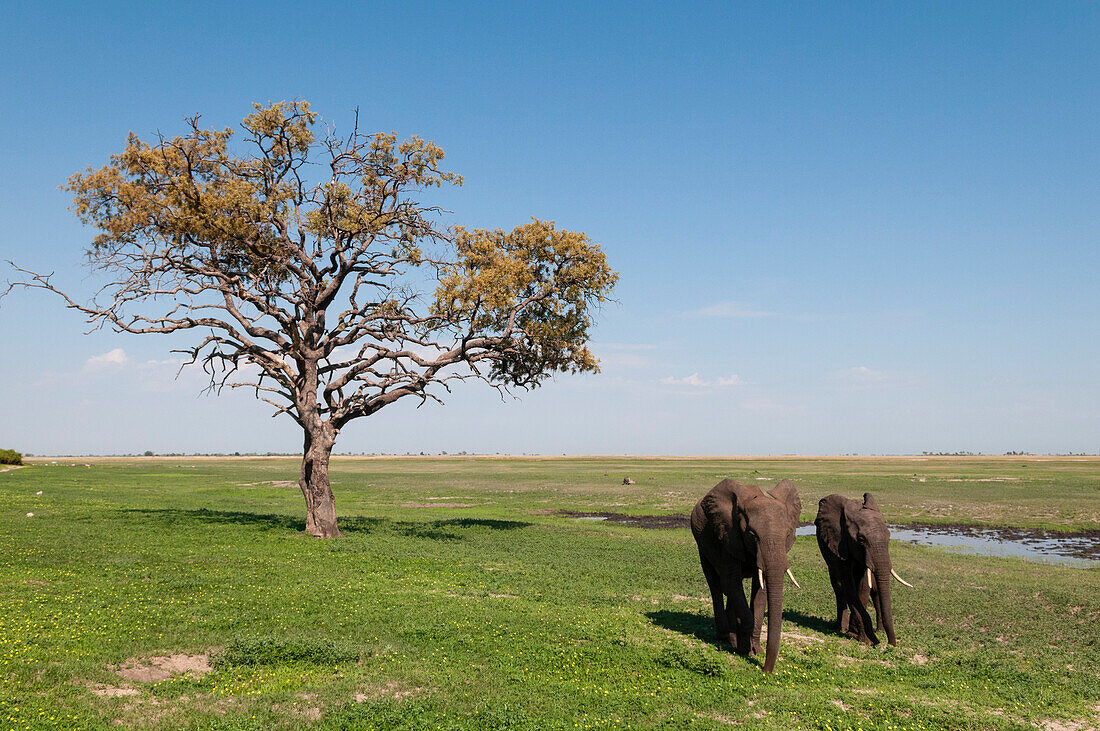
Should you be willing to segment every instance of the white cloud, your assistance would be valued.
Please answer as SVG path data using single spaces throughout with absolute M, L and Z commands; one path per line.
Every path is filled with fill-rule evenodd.
M 733 301 L 722 301 L 687 313 L 691 315 L 701 317 L 708 317 L 734 319 L 743 319 L 767 317 L 772 316 L 774 313 L 754 309 Z
M 669 385 L 677 385 L 697 387 L 702 387 L 710 385 L 710 383 L 702 380 L 697 373 L 695 373 L 683 378 L 677 378 L 670 376 L 660 379 L 660 382 Z
M 721 387 L 739 386 L 744 385 L 744 381 L 736 374 L 731 374 L 730 376 L 720 377 L 713 381 L 703 380 L 697 372 L 682 378 L 677 378 L 670 376 L 660 379 L 659 382 L 663 384 L 677 386 L 684 386 L 696 388 Z
M 120 348 L 117 348 L 99 355 L 88 358 L 85 364 L 85 368 L 100 368 L 118 366 L 125 364 L 130 361 L 124 350 Z
M 861 365 L 833 372 L 833 376 L 837 381 L 850 387 L 866 389 L 904 387 L 918 385 L 923 379 L 924 375 L 921 371 L 907 370 L 876 370 L 864 365 Z
M 185 367 L 186 360 L 179 358 L 173 358 L 162 360 L 151 359 L 143 361 L 134 360 L 121 348 L 116 348 L 104 353 L 93 356 L 86 360 L 80 373 L 86 382 L 101 383 L 104 378 L 123 381 L 132 387 L 141 390 L 163 391 L 180 386 L 194 389 L 196 385 L 196 377 L 206 380 L 199 366 Z M 72 376 L 61 374 L 47 374 L 41 383 L 50 383 L 62 377 L 69 383 Z
M 887 379 L 887 372 L 873 370 L 865 366 L 860 365 L 841 371 L 841 374 L 849 379 L 859 383 L 879 383 Z

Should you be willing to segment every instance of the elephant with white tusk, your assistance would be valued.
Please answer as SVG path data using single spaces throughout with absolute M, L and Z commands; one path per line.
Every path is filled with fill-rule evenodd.
M 910 587 L 893 569 L 888 548 L 890 534 L 882 514 L 873 496 L 865 492 L 862 503 L 833 494 L 821 499 L 815 524 L 820 551 L 827 565 L 836 600 L 837 614 L 836 630 L 875 646 L 879 641 L 874 630 L 885 630 L 890 645 L 896 645 L 892 606 L 891 577 Z M 866 607 L 869 599 L 875 610 L 877 626 L 873 627 Z
M 764 670 L 772 673 L 777 658 L 781 633 L 784 575 L 792 576 L 786 555 L 794 544 L 801 506 L 797 490 L 789 480 L 783 480 L 766 494 L 754 485 L 746 485 L 727 479 L 719 483 L 698 502 L 691 514 L 691 526 L 699 551 L 703 571 L 712 596 L 718 639 L 729 641 L 740 654 L 756 654 L 761 652 L 760 639 L 766 598 L 768 617 L 767 643 Z M 742 583 L 745 578 L 752 579 L 751 611 Z

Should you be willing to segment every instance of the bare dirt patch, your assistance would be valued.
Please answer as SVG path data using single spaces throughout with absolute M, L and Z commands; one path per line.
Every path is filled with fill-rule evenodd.
M 161 721 L 167 712 L 165 701 L 153 696 L 152 698 L 136 699 L 123 705 L 122 709 L 125 713 L 138 715 L 142 724 L 155 724 Z M 112 723 L 117 726 L 133 726 L 129 719 L 117 718 Z
M 297 481 L 285 480 L 268 480 L 270 481 L 265 481 L 241 483 L 233 483 L 238 486 L 254 486 L 265 485 L 283 488 L 295 488 L 299 487 L 299 483 Z
M 8 465 L 0 467 L 0 473 L 4 472 L 23 468 L 26 465 Z
M 782 633 L 782 638 L 794 641 L 794 644 L 798 644 L 802 645 L 814 643 L 823 643 L 825 642 L 824 638 L 807 635 L 785 629 Z
M 186 674 L 203 675 L 211 670 L 208 654 L 191 655 L 181 654 L 175 654 L 166 656 L 156 656 L 144 659 L 132 658 L 117 666 L 111 666 L 112 670 L 123 677 L 141 682 L 158 682 L 167 679 L 175 674 Z
M 297 697 L 297 702 L 289 704 L 274 704 L 271 710 L 281 713 L 291 713 L 303 720 L 312 723 L 321 720 L 324 714 L 321 708 L 313 704 L 316 700 L 316 694 L 312 693 L 300 693 Z
M 447 502 L 435 502 L 433 503 L 403 503 L 401 507 L 410 508 L 462 508 L 477 507 L 476 504 L 469 503 Z
M 1096 728 L 1088 722 L 1084 721 L 1077 721 L 1049 719 L 1043 722 L 1040 728 L 1044 731 L 1089 731 Z
M 602 511 L 590 512 L 567 510 L 558 510 L 552 514 L 577 519 L 601 520 L 613 523 L 632 525 L 649 529 L 686 529 L 691 525 L 689 516 L 676 514 L 654 515 L 628 515 L 620 513 Z
M 87 682 L 83 684 L 94 694 L 101 697 L 120 697 L 137 695 L 141 692 L 134 688 L 126 686 L 116 686 L 95 682 Z
M 424 689 L 420 687 L 410 687 L 396 681 L 390 681 L 383 685 L 367 685 L 354 695 L 355 702 L 360 703 L 370 700 L 392 699 L 398 701 L 421 694 Z
M 307 721 L 318 721 L 322 718 L 323 714 L 322 710 L 318 707 L 314 706 L 306 706 L 302 707 L 297 707 L 297 714 Z

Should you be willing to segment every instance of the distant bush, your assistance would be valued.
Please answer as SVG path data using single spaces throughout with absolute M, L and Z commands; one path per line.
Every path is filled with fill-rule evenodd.
M 17 465 L 22 465 L 22 454 L 19 453 L 13 450 L 5 449 L 0 449 L 0 464 Z
M 222 652 L 211 658 L 211 662 L 214 667 L 220 667 L 238 665 L 273 665 L 299 663 L 330 665 L 349 662 L 357 662 L 360 658 L 361 648 L 349 642 L 328 640 L 294 639 L 272 636 L 237 638 L 230 641 Z

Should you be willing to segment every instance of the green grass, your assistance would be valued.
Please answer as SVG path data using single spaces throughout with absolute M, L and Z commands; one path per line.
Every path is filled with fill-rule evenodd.
M 337 459 L 332 476 L 345 539 L 324 542 L 303 536 L 302 498 L 296 486 L 264 483 L 295 480 L 298 466 L 290 459 L 29 460 L 32 465 L 0 476 L 0 729 L 149 727 L 172 728 L 726 728 L 935 729 L 1032 728 L 1056 718 L 1090 729 L 1100 721 L 1100 572 L 952 554 L 905 544 L 893 547 L 895 567 L 918 589 L 894 591 L 899 648 L 868 648 L 832 634 L 833 601 L 814 538 L 798 538 L 790 559 L 803 590 L 787 586 L 783 643 L 775 675 L 715 644 L 708 597 L 690 532 L 571 520 L 550 514 L 558 509 L 682 514 L 723 475 L 771 484 L 789 475 L 800 489 L 807 521 L 823 494 L 874 492 L 887 515 L 898 521 L 950 521 L 1070 529 L 1094 527 L 1100 518 L 1100 459 L 1011 458 L 686 460 L 613 458 L 555 459 L 426 458 Z M 174 653 L 209 654 L 213 670 L 146 682 L 124 679 L 111 666 Z

